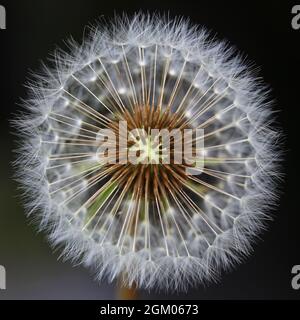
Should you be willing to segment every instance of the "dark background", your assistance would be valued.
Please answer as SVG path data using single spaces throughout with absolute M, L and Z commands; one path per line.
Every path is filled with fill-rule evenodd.
M 162 293 L 148 292 L 141 292 L 142 298 L 246 299 L 300 299 L 300 291 L 294 291 L 291 287 L 291 269 L 293 265 L 300 264 L 299 240 L 300 214 L 299 206 L 300 196 L 300 187 L 298 142 L 300 123 L 299 103 L 296 99 L 300 89 L 299 82 L 300 51 L 296 44 L 300 42 L 300 30 L 296 31 L 291 28 L 291 7 L 298 2 L 276 1 L 203 1 L 197 0 L 190 2 L 186 0 L 160 1 L 74 0 L 17 0 L 0 1 L 7 9 L 7 30 L 0 30 L 0 110 L 1 114 L 0 135 L 0 264 L 7 268 L 7 291 L 0 291 L 0 299 L 113 299 L 115 295 L 115 286 L 106 282 L 96 283 L 89 270 L 72 266 L 70 262 L 57 261 L 60 252 L 52 252 L 44 234 L 37 234 L 35 226 L 29 225 L 18 197 L 17 184 L 11 179 L 14 142 L 13 129 L 8 122 L 19 108 L 20 97 L 26 97 L 26 90 L 23 85 L 31 70 L 38 70 L 41 60 L 47 58 L 57 45 L 64 46 L 63 41 L 71 35 L 79 42 L 82 38 L 84 27 L 102 15 L 109 17 L 122 12 L 133 13 L 138 10 L 146 11 L 169 12 L 171 16 L 182 15 L 190 18 L 192 22 L 205 26 L 215 32 L 220 39 L 225 38 L 243 52 L 261 68 L 261 75 L 272 88 L 272 96 L 275 101 L 274 110 L 278 110 L 278 121 L 285 134 L 285 160 L 283 166 L 285 181 L 280 184 L 281 194 L 278 208 L 273 211 L 274 220 L 255 247 L 254 253 L 232 272 L 224 274 L 220 283 L 190 291 L 186 294 L 168 296 Z

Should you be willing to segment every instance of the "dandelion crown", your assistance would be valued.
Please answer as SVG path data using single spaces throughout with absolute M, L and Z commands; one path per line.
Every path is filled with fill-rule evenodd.
M 45 66 L 42 74 L 36 76 L 30 85 L 30 97 L 25 102 L 26 112 L 15 121 L 24 139 L 19 149 L 18 172 L 25 193 L 27 212 L 39 220 L 42 229 L 46 229 L 53 244 L 62 246 L 64 256 L 94 268 L 98 279 L 105 277 L 111 280 L 122 277 L 124 284 L 145 288 L 181 290 L 205 281 L 217 279 L 220 271 L 230 268 L 250 252 L 252 243 L 268 216 L 267 212 L 275 198 L 273 191 L 276 159 L 278 155 L 276 148 L 277 132 L 271 128 L 272 114 L 267 103 L 265 86 L 249 72 L 249 66 L 242 64 L 240 56 L 225 43 L 213 41 L 206 31 L 193 26 L 183 19 L 170 20 L 163 17 L 138 14 L 131 18 L 125 16 L 118 18 L 108 27 L 98 26 L 92 28 L 81 46 L 70 41 L 71 52 L 56 51 L 54 58 L 55 67 L 51 69 Z M 102 143 L 98 132 L 103 129 L 115 133 L 118 138 L 112 141 L 115 147 L 121 143 L 119 122 L 126 123 L 128 131 L 142 128 L 146 133 L 153 129 L 167 130 L 202 129 L 200 154 L 203 159 L 201 170 L 188 174 L 188 162 L 175 162 L 175 148 L 179 142 L 175 138 L 170 142 L 171 161 L 166 164 L 161 156 L 161 144 L 144 136 L 124 142 L 127 150 L 139 153 L 136 162 L 121 162 L 121 158 L 128 153 L 118 149 L 112 162 L 99 161 L 98 153 Z M 145 157 L 156 161 L 144 162 Z M 189 141 L 194 147 L 195 137 Z

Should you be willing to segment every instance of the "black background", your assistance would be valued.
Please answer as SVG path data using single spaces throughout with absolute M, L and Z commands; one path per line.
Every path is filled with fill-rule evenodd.
M 82 299 L 113 298 L 113 287 L 104 282 L 96 284 L 87 270 L 57 260 L 59 253 L 52 253 L 43 234 L 36 234 L 36 228 L 29 225 L 17 196 L 17 185 L 11 180 L 14 142 L 13 129 L 8 122 L 19 108 L 17 104 L 21 97 L 26 97 L 26 90 L 23 85 L 31 70 L 38 70 L 41 59 L 45 60 L 57 45 L 64 47 L 63 41 L 71 35 L 79 42 L 82 38 L 84 27 L 102 15 L 109 18 L 116 13 L 141 11 L 169 12 L 171 16 L 182 15 L 190 18 L 192 22 L 205 26 L 217 34 L 218 38 L 228 40 L 245 54 L 261 68 L 260 74 L 272 88 L 272 97 L 275 101 L 273 108 L 278 111 L 278 122 L 284 131 L 285 139 L 284 148 L 286 152 L 283 167 L 285 178 L 280 186 L 281 194 L 278 208 L 273 211 L 274 220 L 255 247 L 255 252 L 231 273 L 224 274 L 220 283 L 179 295 L 169 296 L 152 292 L 142 292 L 141 297 L 148 298 L 240 299 L 275 299 L 300 298 L 300 290 L 296 291 L 291 288 L 291 269 L 293 265 L 300 264 L 299 240 L 300 216 L 300 158 L 298 137 L 300 128 L 299 83 L 300 50 L 298 44 L 300 40 L 300 31 L 293 30 L 291 26 L 291 7 L 298 2 L 278 1 L 189 1 L 185 0 L 161 1 L 72 0 L 11 0 L 6 2 L 0 1 L 7 9 L 7 30 L 0 30 L 0 109 L 1 115 L 0 138 L 1 179 L 0 192 L 0 262 L 7 270 L 7 291 L 0 291 L 0 299 Z

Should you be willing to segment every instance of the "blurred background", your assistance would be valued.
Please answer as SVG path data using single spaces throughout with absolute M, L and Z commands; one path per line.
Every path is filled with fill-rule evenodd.
M 0 110 L 1 114 L 0 131 L 0 262 L 7 270 L 7 290 L 0 290 L 0 299 L 116 299 L 115 283 L 109 284 L 105 281 L 98 283 L 94 281 L 92 273 L 86 269 L 58 259 L 59 251 L 53 252 L 48 243 L 46 235 L 37 233 L 37 228 L 25 217 L 17 185 L 12 179 L 13 170 L 11 165 L 15 143 L 14 129 L 8 122 L 19 108 L 20 98 L 26 98 L 26 90 L 24 84 L 31 70 L 38 71 L 41 60 L 45 60 L 57 46 L 65 47 L 63 41 L 71 35 L 79 42 L 82 38 L 85 26 L 89 23 L 93 23 L 100 16 L 110 17 L 117 13 L 133 13 L 139 10 L 154 12 L 168 12 L 171 16 L 182 15 L 190 18 L 192 22 L 205 26 L 216 34 L 217 38 L 228 40 L 245 54 L 261 68 L 261 76 L 273 88 L 274 111 L 278 111 L 278 121 L 285 131 L 286 141 L 285 182 L 279 187 L 282 191 L 278 208 L 273 211 L 274 220 L 263 234 L 255 247 L 255 252 L 233 271 L 222 275 L 220 283 L 191 290 L 184 294 L 168 295 L 164 293 L 141 291 L 138 297 L 146 299 L 158 298 L 191 299 L 275 299 L 300 298 L 300 290 L 296 291 L 291 288 L 291 270 L 293 265 L 300 264 L 299 239 L 300 216 L 299 209 L 299 159 L 296 154 L 298 148 L 299 124 L 299 103 L 296 98 L 299 82 L 296 69 L 300 66 L 299 55 L 296 46 L 300 39 L 300 30 L 296 31 L 291 28 L 291 9 L 294 4 L 281 1 L 248 1 L 244 2 L 220 1 L 162 1 L 70 0 L 16 0 L 4 1 L 0 0 L 0 4 L 5 6 L 7 13 L 7 30 L 0 30 Z

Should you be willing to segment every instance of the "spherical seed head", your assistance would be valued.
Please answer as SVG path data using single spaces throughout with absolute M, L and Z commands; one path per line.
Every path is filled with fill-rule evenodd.
M 121 275 L 126 285 L 134 284 L 138 287 L 172 290 L 180 290 L 207 280 L 216 279 L 220 271 L 233 265 L 249 252 L 252 241 L 268 216 L 266 211 L 274 202 L 273 184 L 276 167 L 278 133 L 271 129 L 271 113 L 267 105 L 265 88 L 240 61 L 236 54 L 222 43 L 212 41 L 207 32 L 191 25 L 182 19 L 168 20 L 163 17 L 138 14 L 131 19 L 124 16 L 106 27 L 99 25 L 93 29 L 82 47 L 72 43 L 71 53 L 56 52 L 54 70 L 46 68 L 44 76 L 38 76 L 31 89 L 32 98 L 25 103 L 30 114 L 15 120 L 22 134 L 26 133 L 26 140 L 19 151 L 19 173 L 26 194 L 28 212 L 40 217 L 41 226 L 49 231 L 51 239 L 55 245 L 63 244 L 66 257 L 81 261 L 96 270 L 98 278 L 107 277 L 112 280 Z M 190 145 L 192 152 L 202 164 L 201 170 L 190 163 L 191 154 L 180 163 L 175 158 L 183 144 Z M 173 136 L 168 147 L 171 156 L 166 163 L 165 146 L 159 137 L 162 130 L 183 133 L 179 136 Z M 202 129 L 204 133 L 201 137 L 184 138 L 184 129 Z M 127 131 L 119 129 L 122 122 L 126 123 Z M 200 150 L 196 149 L 196 141 L 203 142 Z M 108 133 L 112 133 L 112 139 L 102 139 Z M 135 155 L 135 161 L 128 161 L 131 155 Z

